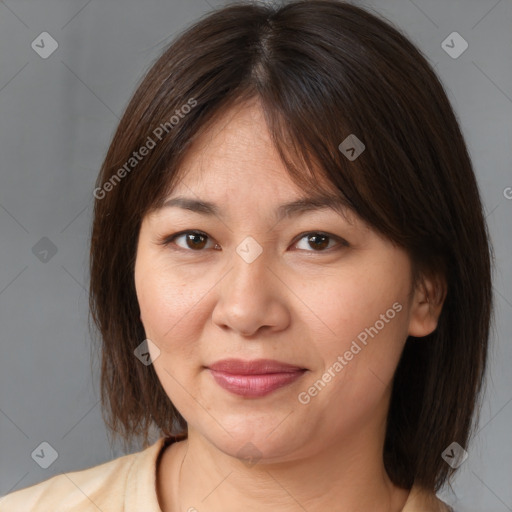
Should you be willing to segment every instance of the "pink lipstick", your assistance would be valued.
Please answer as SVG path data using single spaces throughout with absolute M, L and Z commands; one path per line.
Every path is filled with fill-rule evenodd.
M 226 359 L 212 364 L 207 367 L 217 384 L 228 391 L 241 396 L 250 397 L 259 397 L 264 396 L 280 388 L 292 383 L 302 376 L 307 370 L 303 368 L 274 360 L 263 359 L 248 361 L 237 359 Z

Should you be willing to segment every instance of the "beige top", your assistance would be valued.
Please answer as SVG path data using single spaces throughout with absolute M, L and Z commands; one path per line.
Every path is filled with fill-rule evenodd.
M 123 456 L 88 469 L 56 475 L 40 483 L 15 491 L 0 498 L 0 512 L 162 512 L 159 505 L 156 490 L 156 468 L 159 456 L 171 442 L 170 438 L 161 437 L 157 442 L 141 451 Z M 449 512 L 450 508 L 437 498 L 434 494 L 413 486 L 405 506 L 401 512 Z

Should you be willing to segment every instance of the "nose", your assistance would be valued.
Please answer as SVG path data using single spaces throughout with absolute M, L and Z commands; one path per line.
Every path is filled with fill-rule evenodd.
M 264 250 L 255 260 L 248 262 L 238 254 L 234 254 L 232 266 L 225 278 L 220 282 L 217 288 L 217 300 L 212 315 L 212 321 L 218 326 L 225 330 L 231 330 L 246 337 L 254 336 L 261 331 L 279 331 L 285 329 L 290 323 L 290 312 L 287 301 L 290 294 L 285 282 L 278 274 L 278 270 L 268 254 Z

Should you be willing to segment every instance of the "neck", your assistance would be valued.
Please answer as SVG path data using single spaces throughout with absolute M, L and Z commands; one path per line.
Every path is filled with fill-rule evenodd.
M 189 428 L 188 439 L 171 446 L 163 456 L 160 474 L 162 512 L 188 511 L 209 512 L 261 511 L 266 506 L 279 509 L 283 512 L 296 512 L 300 511 L 317 512 L 328 510 L 340 512 L 366 511 L 370 512 L 398 512 L 402 510 L 408 495 L 408 491 L 397 487 L 390 481 L 382 461 L 383 438 L 371 432 L 359 431 L 352 439 L 342 438 L 322 451 L 313 450 L 308 455 L 285 461 L 258 460 L 254 465 L 244 462 L 221 451 L 196 431 Z

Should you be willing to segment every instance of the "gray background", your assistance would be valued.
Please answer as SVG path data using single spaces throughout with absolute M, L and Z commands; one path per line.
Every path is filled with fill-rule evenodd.
M 214 0 L 72 0 L 0 0 L 0 299 L 1 343 L 0 374 L 0 496 L 62 473 L 94 466 L 124 453 L 120 447 L 109 448 L 99 406 L 98 374 L 90 376 L 90 342 L 87 327 L 87 262 L 94 182 L 117 122 L 141 77 L 171 38 L 196 18 L 222 3 Z M 511 326 L 512 311 L 510 218 L 512 211 L 511 139 L 512 99 L 512 0 L 380 0 L 359 5 L 371 6 L 398 25 L 422 49 L 441 77 L 461 123 L 477 173 L 497 260 L 495 277 L 496 325 L 492 338 L 490 373 L 478 434 L 468 449 L 469 457 L 461 467 L 452 490 L 445 489 L 440 495 L 461 512 L 512 512 L 512 363 Z M 470 44 L 467 50 L 455 60 L 446 53 L 440 43 L 455 30 Z M 45 440 L 58 451 L 58 459 L 47 469 L 40 468 L 30 455 Z M 59 45 L 54 54 L 43 60 L 30 46 L 43 31 L 49 32 Z

